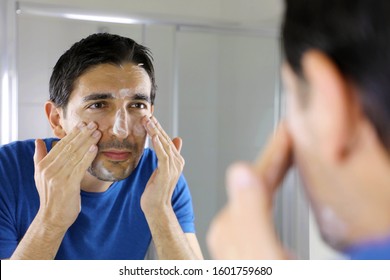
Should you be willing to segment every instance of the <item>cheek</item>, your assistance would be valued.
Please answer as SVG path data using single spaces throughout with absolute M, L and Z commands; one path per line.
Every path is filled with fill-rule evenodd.
M 88 123 L 78 112 L 70 110 L 68 110 L 66 114 L 66 118 L 63 118 L 63 122 L 62 125 L 67 133 L 71 133 L 69 132 L 72 131 L 75 126 L 82 121 Z
M 139 118 L 138 120 L 133 123 L 132 128 L 132 134 L 137 137 L 144 137 L 148 134 L 147 133 L 144 126 L 142 125 L 141 120 L 143 118 Z

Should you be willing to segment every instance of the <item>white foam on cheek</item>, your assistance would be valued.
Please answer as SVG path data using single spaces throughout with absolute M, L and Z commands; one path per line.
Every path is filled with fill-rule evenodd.
M 111 181 L 115 181 L 116 179 L 112 173 L 105 167 L 104 167 L 103 163 L 99 162 L 99 164 L 98 162 L 95 169 L 95 173 L 99 175 L 98 177 L 103 178 L 106 180 Z
M 128 133 L 128 128 L 126 120 L 126 113 L 122 110 L 118 110 L 115 117 L 115 120 L 113 128 L 113 133 L 121 137 L 127 137 Z
M 147 133 L 145 127 L 143 126 L 141 122 L 137 123 L 133 126 L 133 134 L 136 136 L 145 136 Z

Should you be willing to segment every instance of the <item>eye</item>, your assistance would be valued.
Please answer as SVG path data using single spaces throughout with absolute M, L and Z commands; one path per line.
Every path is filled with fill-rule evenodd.
M 147 105 L 143 103 L 132 103 L 130 106 L 130 108 L 143 109 L 147 109 Z
M 97 103 L 93 103 L 87 106 L 88 109 L 101 109 L 106 107 L 107 105 L 106 106 L 105 102 L 95 102 Z

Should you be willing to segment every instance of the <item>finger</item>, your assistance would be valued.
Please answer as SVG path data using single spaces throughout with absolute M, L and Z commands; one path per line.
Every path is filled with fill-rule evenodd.
M 47 150 L 45 142 L 41 139 L 36 139 L 35 142 L 35 150 L 33 159 L 34 161 L 34 165 L 37 166 L 39 162 L 41 162 L 43 159 L 47 154 Z
M 176 157 L 181 157 L 180 153 L 182 145 L 182 140 L 181 138 L 177 138 L 177 140 L 173 141 L 174 139 L 171 140 L 171 139 L 164 129 L 163 129 L 161 125 L 155 117 L 156 116 L 151 116 L 151 119 L 152 121 L 155 125 L 158 131 L 162 136 L 163 137 L 162 140 L 160 136 L 160 139 L 161 141 L 166 148 L 167 152 L 169 151 L 173 151 Z M 174 146 L 175 148 L 175 149 L 173 148 Z
M 185 163 L 185 161 L 183 157 L 180 153 L 182 148 L 182 139 L 179 137 L 177 137 L 173 139 L 172 142 L 175 148 L 172 149 L 175 155 L 175 166 L 176 166 L 179 173 L 181 173 L 183 170 Z
M 261 183 L 252 165 L 243 162 L 239 162 L 232 165 L 228 168 L 227 173 L 227 190 L 229 201 L 232 204 L 233 208 L 237 208 L 237 212 L 241 212 L 240 208 L 244 206 L 249 208 L 254 206 L 259 207 L 265 206 L 268 208 L 271 196 L 268 190 Z
M 150 118 L 150 117 L 145 116 L 142 121 L 143 124 L 149 136 L 152 138 L 156 135 L 159 134 L 159 130 L 157 128 L 155 124 Z
M 87 152 L 88 153 L 85 153 L 82 159 L 77 163 L 76 168 L 73 169 L 74 173 L 74 175 L 80 179 L 82 179 L 82 178 L 87 170 L 91 165 L 93 161 L 96 157 L 98 151 L 98 147 L 94 144 L 90 146 Z
M 157 122 L 155 118 L 150 117 L 146 120 L 146 124 L 145 127 L 147 131 L 151 138 L 153 138 L 157 135 L 159 141 L 167 154 L 171 154 L 172 153 L 170 152 L 175 150 L 173 144 L 171 140 L 167 140 L 166 136 L 164 136 L 163 131 L 160 125 L 160 130 L 157 126 L 156 122 Z
M 167 169 L 170 161 L 169 157 L 164 148 L 158 135 L 154 135 L 152 138 L 152 141 L 154 149 L 155 150 L 158 161 L 158 168 Z
M 68 147 L 65 149 L 71 152 L 76 152 L 81 149 L 82 149 L 83 153 L 85 153 L 93 143 L 96 144 L 100 138 L 101 134 L 96 123 L 95 122 L 91 122 L 86 126 L 82 126 L 84 127 L 80 128 L 80 133 L 79 133 L 70 141 Z
M 53 159 L 58 156 L 58 154 L 62 152 L 67 145 L 81 132 L 82 128 L 86 126 L 87 125 L 83 122 L 79 122 L 72 130 L 72 131 L 63 138 L 54 146 L 52 148 L 50 151 L 50 156 Z
M 156 116 L 151 116 L 151 120 L 153 121 L 156 126 L 158 130 L 165 139 L 167 142 L 171 142 L 171 138 L 169 136 L 162 127 L 161 125 L 155 117 Z
M 87 125 L 83 125 L 78 127 L 79 131 L 75 137 L 69 142 L 61 146 L 62 150 L 56 153 L 57 155 L 51 164 L 51 167 L 60 169 L 63 168 L 73 168 L 81 161 L 84 156 L 88 151 L 91 145 L 95 145 L 99 140 L 101 136 L 101 132 L 97 130 L 97 125 L 92 122 Z M 64 140 L 62 139 L 60 142 Z M 57 147 L 58 145 L 54 146 Z
M 75 137 L 79 134 L 81 129 L 86 125 L 84 122 L 80 122 L 72 131 L 59 141 L 53 142 L 53 144 L 49 152 L 46 157 L 42 160 L 42 163 L 49 166 L 56 162 L 57 158 L 61 156 L 61 153 L 63 153 L 63 151 Z M 57 166 L 54 168 L 58 168 L 62 166 Z
M 182 139 L 179 137 L 175 137 L 177 138 L 172 139 L 172 142 L 175 147 L 177 152 L 179 153 L 181 152 L 182 144 Z
M 259 158 L 255 161 L 254 167 L 261 181 L 268 187 L 271 192 L 274 192 L 281 182 L 290 167 L 292 163 L 292 141 L 285 122 L 283 120 L 279 125 L 274 136 L 270 140 L 267 145 L 264 151 Z

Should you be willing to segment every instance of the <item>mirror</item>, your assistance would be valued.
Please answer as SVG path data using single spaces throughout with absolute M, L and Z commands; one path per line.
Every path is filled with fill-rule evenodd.
M 156 97 L 155 114 L 169 135 L 183 137 L 183 155 L 186 160 L 184 172 L 192 193 L 198 238 L 206 260 L 210 257 L 204 240 L 211 219 L 226 201 L 224 177 L 227 166 L 235 160 L 253 160 L 266 142 L 283 112 L 283 95 L 279 76 L 280 56 L 278 35 L 276 31 L 253 27 L 238 27 L 230 22 L 206 22 L 200 19 L 191 19 L 175 18 L 127 16 L 138 19 L 133 24 L 107 22 L 107 18 L 116 18 L 101 11 L 89 22 L 76 17 L 69 19 L 66 15 L 83 12 L 90 17 L 94 15 L 90 10 L 74 9 L 20 2 L 18 7 L 8 2 L 7 11 L 14 9 L 19 12 L 14 18 L 2 23 L 14 37 L 15 52 L 7 50 L 15 60 L 9 66 L 2 62 L 4 69 L 15 69 L 15 75 L 9 78 L 17 84 L 7 90 L 2 90 L 3 96 L 10 92 L 14 93 L 15 109 L 2 113 L 2 131 L 12 131 L 13 138 L 20 139 L 52 137 L 52 133 L 44 113 L 43 104 L 48 98 L 48 85 L 52 68 L 61 54 L 76 42 L 92 33 L 109 32 L 129 37 L 151 49 L 154 59 L 158 89 Z M 296 252 L 298 258 L 310 259 L 309 240 L 309 209 L 299 188 L 300 182 L 296 173 L 292 171 L 277 199 L 275 217 L 282 241 Z M 2 107 L 10 103 L 2 97 Z M 8 119 L 14 121 L 15 125 L 9 125 Z M 3 75 L 11 71 L 3 70 Z

